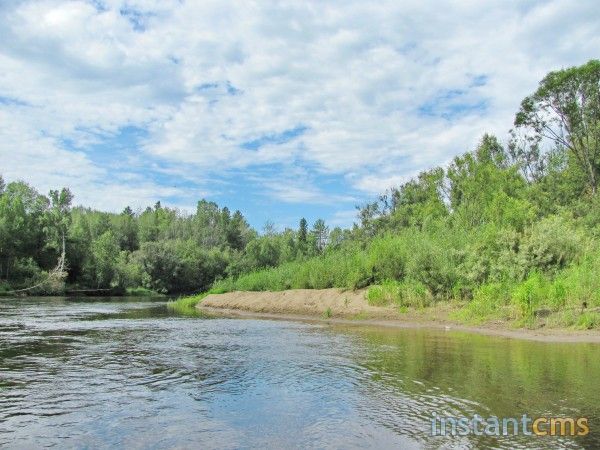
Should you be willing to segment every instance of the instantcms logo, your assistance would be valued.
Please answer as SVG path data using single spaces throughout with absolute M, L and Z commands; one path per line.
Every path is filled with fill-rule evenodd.
M 431 423 L 431 435 L 436 436 L 466 436 L 470 434 L 480 436 L 508 436 L 512 435 L 541 436 L 584 436 L 590 433 L 588 418 L 539 417 L 534 418 L 524 415 L 520 418 L 500 418 L 493 416 L 488 418 L 484 418 L 476 414 L 472 417 L 441 417 L 434 413 Z

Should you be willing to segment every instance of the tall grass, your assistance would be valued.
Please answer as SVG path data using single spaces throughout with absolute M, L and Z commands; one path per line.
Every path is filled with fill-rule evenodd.
M 187 314 L 194 311 L 196 307 L 208 294 L 208 292 L 191 296 L 183 297 L 173 301 L 167 302 L 167 308 L 175 312 L 182 314 Z
M 460 229 L 420 230 L 414 228 L 375 238 L 367 245 L 352 244 L 310 259 L 289 262 L 275 267 L 215 282 L 212 292 L 247 291 L 279 291 L 289 289 L 321 289 L 334 287 L 348 289 L 368 288 L 366 299 L 372 305 L 396 305 L 402 308 L 429 306 L 439 300 L 456 300 L 465 305 L 452 316 L 460 321 L 481 322 L 492 320 L 508 320 L 524 326 L 534 326 L 542 313 L 552 315 L 548 323 L 581 327 L 600 326 L 600 249 L 591 245 L 589 240 L 568 221 L 554 217 L 520 233 L 491 226 L 468 232 Z
M 321 256 L 301 261 L 288 262 L 277 267 L 263 270 L 243 275 L 236 279 L 229 278 L 214 283 L 213 288 L 224 292 L 236 290 L 249 291 L 279 291 L 289 289 L 322 289 L 335 287 L 344 288 L 353 288 L 370 285 L 371 270 L 367 260 L 367 254 L 357 249 L 349 249 L 339 252 L 330 252 Z

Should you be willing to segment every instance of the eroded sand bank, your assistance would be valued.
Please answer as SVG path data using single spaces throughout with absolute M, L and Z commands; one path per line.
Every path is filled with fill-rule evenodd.
M 364 290 L 352 291 L 343 291 L 339 289 L 325 289 L 319 290 L 301 289 L 276 292 L 246 292 L 240 291 L 223 294 L 208 295 L 202 302 L 202 307 L 222 308 L 264 313 L 275 313 L 338 317 L 351 318 L 358 315 L 382 318 L 399 316 L 393 307 L 377 307 L 369 305 L 365 299 L 365 294 Z
M 312 290 L 308 289 L 298 289 L 275 292 L 249 292 L 239 291 L 222 294 L 212 294 L 205 297 L 197 307 L 204 310 L 230 315 L 276 319 L 312 321 L 326 321 L 332 323 L 385 327 L 408 328 L 432 328 L 450 331 L 460 331 L 514 338 L 551 342 L 581 342 L 600 343 L 600 332 L 593 330 L 584 331 L 557 329 L 511 329 L 511 323 L 492 323 L 480 326 L 470 326 L 456 323 L 448 318 L 449 309 L 442 307 L 404 313 L 399 312 L 398 308 L 391 306 L 384 307 L 372 306 L 367 303 L 364 290 L 350 291 L 335 289 Z

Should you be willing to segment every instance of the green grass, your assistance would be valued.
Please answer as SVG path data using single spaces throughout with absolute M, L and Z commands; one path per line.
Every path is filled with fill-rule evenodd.
M 167 308 L 175 312 L 185 314 L 194 311 L 198 303 L 205 297 L 210 293 L 208 292 L 191 296 L 183 297 L 167 303 Z
M 429 290 L 420 282 L 412 280 L 397 281 L 391 280 L 385 280 L 380 284 L 371 286 L 368 290 L 366 296 L 368 303 L 373 306 L 386 306 L 394 304 L 402 308 L 414 307 L 415 308 L 421 308 L 429 306 L 433 303 L 433 297 Z
M 164 294 L 159 293 L 155 291 L 141 287 L 138 287 L 134 288 L 127 288 L 125 294 L 126 296 L 147 297 L 151 296 L 155 297 L 164 296 Z
M 290 289 L 319 289 L 334 288 L 357 289 L 366 287 L 373 283 L 379 270 L 376 262 L 385 260 L 378 257 L 375 247 L 371 250 L 365 250 L 355 246 L 340 250 L 327 252 L 323 255 L 303 260 L 288 262 L 276 267 L 259 270 L 242 275 L 236 279 L 228 278 L 217 282 L 212 286 L 225 292 L 232 291 L 278 291 Z M 394 264 L 389 263 L 390 268 L 385 271 L 394 272 Z M 384 248 L 383 244 L 378 244 L 377 249 Z

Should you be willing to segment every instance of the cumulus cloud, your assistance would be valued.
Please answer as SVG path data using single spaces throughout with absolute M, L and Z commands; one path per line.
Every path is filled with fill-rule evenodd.
M 265 167 L 293 167 L 309 173 L 301 184 L 272 174 L 260 184 L 265 195 L 282 202 L 323 203 L 323 197 L 346 203 L 380 192 L 431 166 L 447 163 L 454 155 L 471 149 L 485 131 L 505 136 L 519 102 L 549 70 L 579 64 L 596 56 L 600 43 L 600 10 L 594 0 L 512 1 L 382 1 L 375 4 L 361 1 L 254 2 L 210 0 L 199 2 L 125 0 L 65 1 L 60 0 L 20 1 L 0 5 L 0 172 L 8 178 L 24 178 L 43 188 L 64 184 L 73 186 L 82 202 L 113 209 L 122 207 L 123 194 L 138 203 L 166 197 L 181 205 L 191 202 L 190 195 L 210 191 L 209 183 L 239 170 L 260 172 Z M 105 143 L 120 136 L 126 127 L 142 128 L 145 135 L 116 156 Z M 335 175 L 346 183 L 348 194 L 329 193 L 321 180 Z M 135 180 L 124 162 L 136 173 L 149 169 L 164 176 Z

